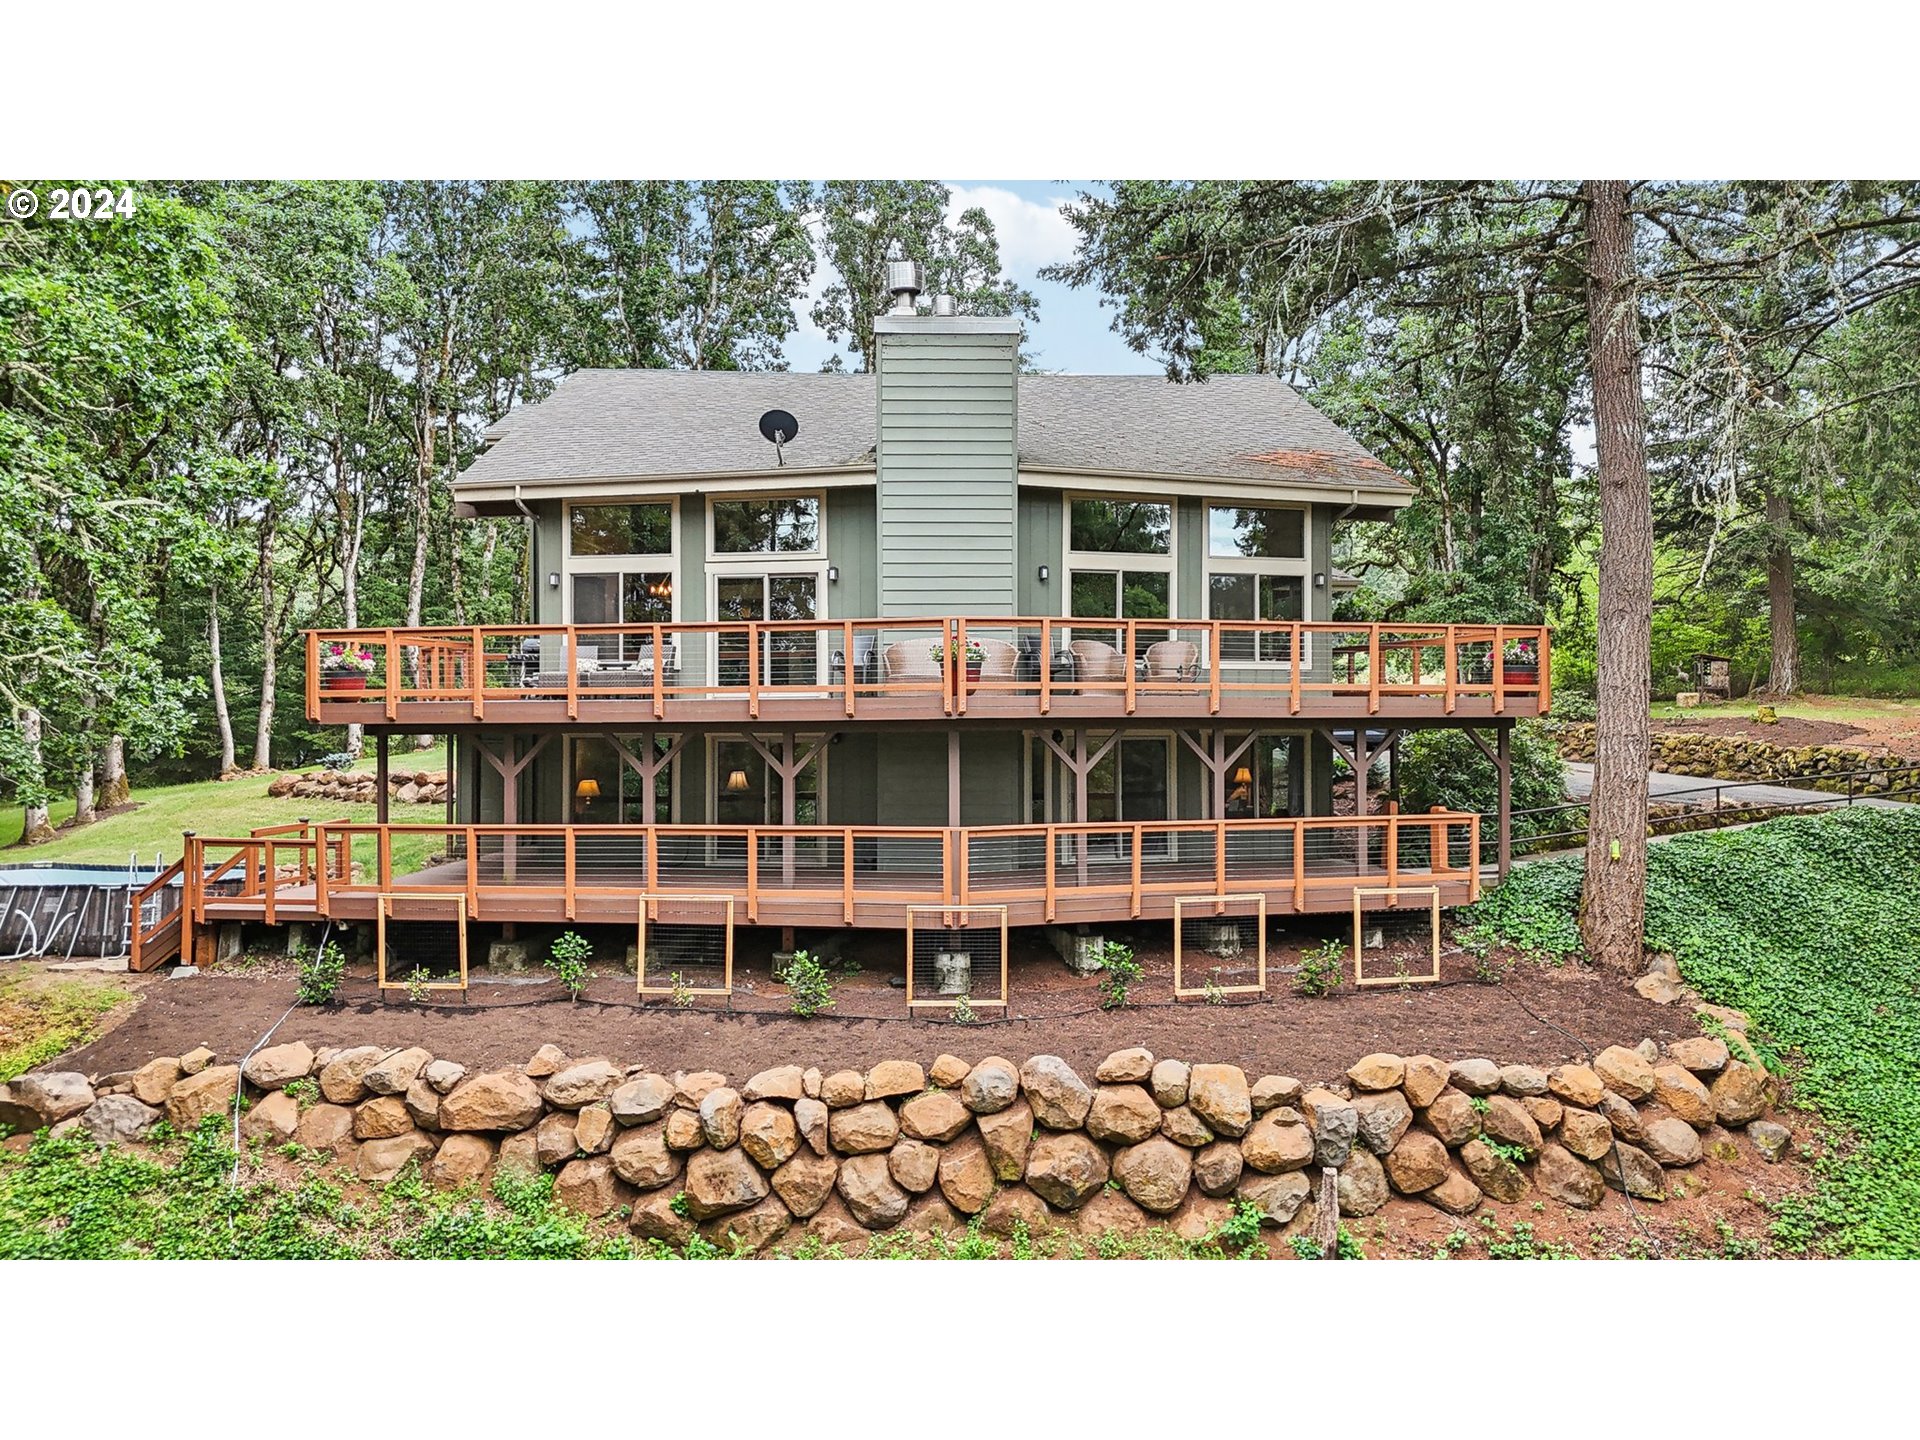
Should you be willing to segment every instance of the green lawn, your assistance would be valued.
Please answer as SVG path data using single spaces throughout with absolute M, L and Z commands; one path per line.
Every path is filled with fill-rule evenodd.
M 305 798 L 272 799 L 265 793 L 271 777 L 251 776 L 236 779 L 134 790 L 138 808 L 75 831 L 62 831 L 55 841 L 29 848 L 18 848 L 23 812 L 16 804 L 0 812 L 0 848 L 0 864 L 29 860 L 124 864 L 133 852 L 147 865 L 158 850 L 169 864 L 182 853 L 182 831 L 193 830 L 205 837 L 240 837 L 259 827 L 296 822 L 300 819 L 374 821 L 374 807 Z M 437 770 L 445 768 L 445 747 L 394 756 L 394 769 Z M 395 819 L 436 820 L 443 812 L 437 807 L 396 807 Z M 56 826 L 74 813 L 71 798 L 52 807 Z M 374 762 L 369 758 L 356 768 L 370 771 Z
M 1650 711 L 1654 719 L 1751 718 L 1759 703 L 1773 703 L 1777 716 L 1853 724 L 1886 724 L 1920 726 L 1920 699 L 1880 699 L 1856 696 L 1807 695 L 1792 700 L 1777 702 L 1746 700 L 1707 703 L 1696 707 L 1682 708 L 1670 701 L 1654 701 Z

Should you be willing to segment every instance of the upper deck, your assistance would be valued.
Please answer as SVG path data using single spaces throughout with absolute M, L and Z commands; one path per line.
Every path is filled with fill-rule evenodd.
M 313 722 L 432 729 L 484 724 L 506 727 L 779 724 L 1102 722 L 1132 719 L 1425 719 L 1541 716 L 1550 710 L 1550 636 L 1545 626 L 1352 624 L 1343 622 L 945 617 L 605 625 L 537 625 L 307 631 L 306 714 Z

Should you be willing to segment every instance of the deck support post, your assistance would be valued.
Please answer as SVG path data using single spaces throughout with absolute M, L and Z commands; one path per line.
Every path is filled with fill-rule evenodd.
M 390 735 L 384 730 L 376 733 L 375 740 L 376 764 L 376 822 L 382 825 L 388 824 L 390 819 L 389 774 Z
M 518 784 L 521 773 L 545 748 L 553 737 L 551 732 L 540 736 L 524 755 L 515 756 L 518 745 L 517 737 L 509 735 L 502 739 L 503 749 L 497 754 L 482 735 L 476 734 L 476 748 L 500 776 L 502 787 L 502 825 L 510 827 L 518 824 Z M 518 836 L 509 833 L 502 838 L 502 879 L 510 884 L 517 875 L 516 857 Z M 474 856 L 468 863 L 478 865 L 478 856 Z
M 949 728 L 947 732 L 946 760 L 947 776 L 947 826 L 957 830 L 961 824 L 960 737 L 957 728 Z
M 1084 824 L 1087 820 L 1088 796 L 1088 778 L 1091 768 L 1101 762 L 1122 738 L 1122 732 L 1116 729 L 1105 743 L 1088 753 L 1086 730 L 1077 727 L 1073 733 L 1072 748 L 1068 750 L 1050 735 L 1041 732 L 1040 737 L 1046 746 L 1073 775 L 1074 785 L 1073 823 Z M 1088 838 L 1084 832 L 1075 836 L 1076 871 L 1078 883 L 1084 887 L 1087 878 Z
M 1348 763 L 1355 776 L 1355 820 L 1365 822 L 1370 812 L 1368 778 L 1371 767 L 1383 749 L 1395 754 L 1404 728 L 1386 730 L 1380 743 L 1370 746 L 1369 734 L 1364 722 L 1356 721 L 1352 732 L 1353 740 L 1351 747 L 1341 743 L 1331 725 L 1317 727 L 1336 754 Z M 1368 854 L 1367 826 L 1356 823 L 1356 873 L 1364 875 Z
M 798 753 L 795 732 L 790 729 L 780 732 L 778 752 L 752 733 L 744 733 L 743 738 L 782 781 L 781 825 L 789 831 L 795 826 L 797 810 L 797 777 L 832 738 L 831 733 L 824 734 L 803 753 Z M 795 875 L 794 836 L 786 832 L 781 839 L 782 881 L 790 889 Z

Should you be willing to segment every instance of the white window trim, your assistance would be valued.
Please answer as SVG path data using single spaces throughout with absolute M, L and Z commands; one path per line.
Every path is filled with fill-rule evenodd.
M 681 614 L 682 577 L 679 540 L 680 504 L 678 497 L 614 498 L 581 502 L 570 502 L 563 507 L 562 520 L 563 538 L 561 564 L 563 599 L 562 607 L 563 623 L 574 624 L 572 580 L 576 574 L 617 574 L 654 569 L 669 570 L 673 589 L 672 620 L 679 621 Z M 571 549 L 571 518 L 574 508 L 604 508 L 613 504 L 660 504 L 664 498 L 670 509 L 670 550 L 664 554 L 575 556 Z
M 1301 579 L 1301 624 L 1308 623 L 1312 604 L 1313 513 L 1311 507 L 1291 504 L 1231 505 L 1210 497 L 1202 501 L 1201 527 L 1205 552 L 1201 578 L 1201 597 L 1203 617 L 1212 620 L 1212 579 L 1216 574 L 1295 577 Z M 1211 508 L 1257 508 L 1301 511 L 1303 518 L 1303 556 L 1297 559 L 1212 555 L 1210 515 Z M 1271 661 L 1248 659 L 1229 662 L 1234 669 L 1260 669 L 1284 672 L 1291 668 L 1292 661 Z M 1313 636 L 1310 632 L 1301 635 L 1301 658 L 1310 669 L 1313 662 Z M 1275 625 L 1291 623 L 1274 620 Z
M 824 570 L 828 554 L 827 509 L 823 490 L 798 488 L 774 492 L 716 493 L 705 498 L 705 547 L 708 566 L 732 566 L 765 567 L 768 563 L 783 564 L 790 561 L 806 562 L 817 558 Z M 812 499 L 816 505 L 816 543 L 813 549 L 805 551 L 763 551 L 718 553 L 715 547 L 714 505 L 718 503 L 778 499 Z

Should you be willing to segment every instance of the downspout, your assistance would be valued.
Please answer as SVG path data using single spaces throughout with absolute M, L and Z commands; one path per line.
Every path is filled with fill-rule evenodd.
M 527 563 L 528 588 L 527 597 L 529 608 L 527 620 L 533 622 L 537 608 L 535 599 L 539 585 L 537 538 L 538 517 L 524 502 L 521 496 L 521 486 L 517 482 L 513 488 L 512 502 L 529 524 L 528 536 Z

